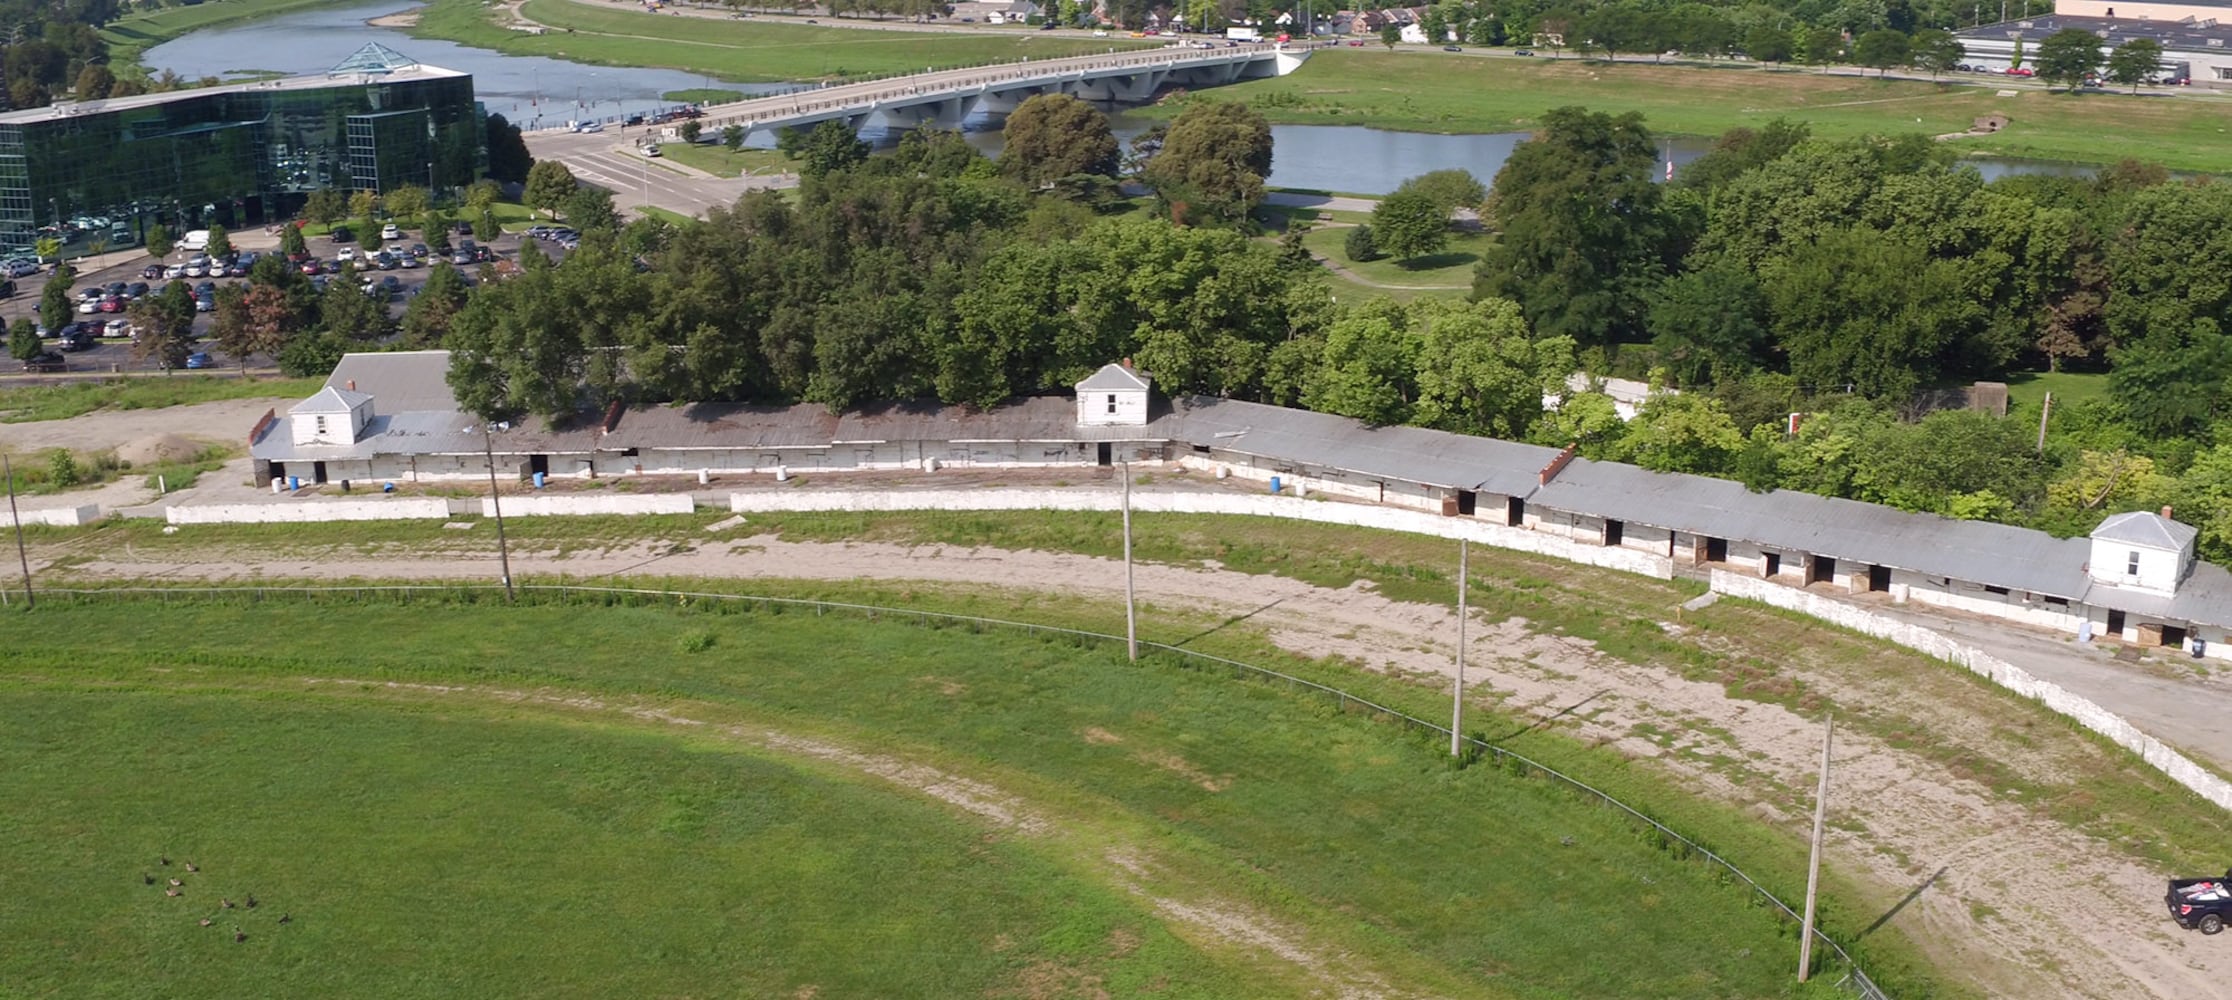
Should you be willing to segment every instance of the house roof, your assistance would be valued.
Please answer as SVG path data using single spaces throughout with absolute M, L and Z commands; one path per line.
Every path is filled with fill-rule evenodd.
M 455 398 L 446 380 L 449 366 L 449 352 L 440 350 L 346 354 L 325 382 L 328 388 L 350 389 L 376 397 L 378 410 L 388 413 L 422 410 L 457 410 Z
M 2198 533 L 2196 528 L 2149 512 L 2137 511 L 2114 514 L 2105 519 L 2089 534 L 2092 539 L 2118 542 L 2177 552 L 2193 542 Z
M 289 409 L 289 414 L 316 414 L 333 413 L 346 414 L 373 398 L 368 394 L 335 387 L 329 385 Z
M 1144 391 L 1149 389 L 1150 383 L 1148 378 L 1123 365 L 1111 363 L 1103 366 L 1076 386 L 1077 391 L 1094 392 L 1119 391 L 1125 390 Z
M 1537 473 L 1560 454 L 1556 449 L 1405 426 L 1370 427 L 1347 417 L 1212 397 L 1194 396 L 1173 400 L 1173 413 L 1149 425 L 1164 437 L 1297 466 L 1348 470 L 1359 474 L 1438 487 L 1525 496 L 1537 488 Z

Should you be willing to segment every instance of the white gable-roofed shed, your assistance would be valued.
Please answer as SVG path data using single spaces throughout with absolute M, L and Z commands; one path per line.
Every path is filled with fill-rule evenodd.
M 2087 569 L 2092 581 L 2110 586 L 2168 595 L 2174 592 L 2194 567 L 2197 529 L 2164 516 L 2145 512 L 2126 512 L 2107 517 L 2091 534 L 2091 554 Z
M 1123 364 L 1107 364 L 1077 385 L 1077 423 L 1081 426 L 1145 426 L 1149 418 L 1150 380 Z
M 354 444 L 371 421 L 373 396 L 329 385 L 290 409 L 291 439 L 295 445 L 325 444 L 338 445 Z

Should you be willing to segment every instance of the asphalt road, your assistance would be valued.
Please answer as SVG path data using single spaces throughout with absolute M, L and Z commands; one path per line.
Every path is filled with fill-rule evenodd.
M 527 134 L 526 141 L 535 159 L 564 162 L 577 179 L 613 191 L 615 205 L 632 215 L 634 207 L 647 205 L 686 216 L 701 217 L 710 206 L 730 206 L 747 191 L 796 186 L 798 179 L 794 174 L 762 175 L 724 178 L 669 161 L 641 156 L 637 142 L 655 138 L 662 143 L 679 141 L 661 137 L 659 127 L 638 127 L 584 134 L 547 131 Z
M 137 356 L 128 337 L 104 337 L 88 350 L 63 354 L 67 374 L 86 373 L 106 374 L 162 371 L 155 359 Z M 80 274 L 72 290 L 119 281 L 129 283 L 144 281 L 159 290 L 165 282 L 142 278 L 142 269 L 157 260 L 145 253 L 126 256 L 115 254 L 105 256 L 106 266 Z M 0 319 L 11 327 L 18 318 L 35 315 L 43 290 L 44 276 L 17 279 L 19 291 L 14 297 L 0 301 Z M 423 286 L 430 268 L 417 268 L 361 272 L 377 278 L 393 275 L 399 279 L 402 291 L 388 301 L 391 314 L 399 317 L 404 303 Z M 26 374 L 10 359 L 0 360 L 0 379 L 7 382 L 60 381 L 49 376 Z M 338 244 L 319 236 L 309 240 L 309 251 L 331 265 L 338 250 L 356 244 Z M 515 258 L 523 236 L 507 234 L 488 244 L 500 258 Z M 273 251 L 276 240 L 256 233 L 235 238 L 239 250 Z M 238 370 L 239 360 L 223 356 L 211 343 L 198 348 L 210 355 L 214 368 Z M 125 314 L 78 314 L 74 293 L 71 322 L 122 319 Z M 194 327 L 197 337 L 206 338 L 212 334 L 213 315 L 199 312 Z M 241 278 L 186 279 L 191 286 L 207 280 L 219 286 L 246 283 Z M 258 354 L 246 360 L 249 368 L 270 367 L 275 361 Z M 401 243 L 406 247 L 422 240 L 418 231 L 407 231 Z M 190 254 L 176 252 L 163 263 L 182 263 Z

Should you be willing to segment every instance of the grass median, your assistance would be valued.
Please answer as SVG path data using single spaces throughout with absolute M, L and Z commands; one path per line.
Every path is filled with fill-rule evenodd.
M 25 890 L 0 901 L 0 938 L 38 943 L 0 955 L 0 975 L 79 996 L 121 992 L 152 967 L 171 996 L 297 992 L 345 983 L 390 996 L 509 992 L 793 995 L 1059 995 L 1027 984 L 1091 981 L 1119 995 L 1298 996 L 1312 962 L 1401 994 L 1497 996 L 1813 996 L 1789 985 L 1790 927 L 1709 866 L 1665 851 L 1621 816 L 1552 783 L 1494 767 L 1452 770 L 1431 744 L 1302 692 L 1149 661 L 1133 666 L 1104 644 L 667 600 L 627 606 L 358 601 L 44 602 L 40 628 L 0 651 L 0 776 L 12 851 L 0 873 Z M 1000 825 L 926 800 L 959 780 L 1029 820 Z M 163 853 L 202 865 L 183 903 L 141 883 Z M 218 897 L 252 891 L 265 901 L 256 913 L 219 912 L 218 937 L 193 922 Z M 1252 930 L 1267 929 L 1306 959 L 1272 960 Z M 1713 810 L 1731 830 L 1760 827 L 1730 810 Z M 232 923 L 255 924 L 248 943 L 228 940 Z
M 270 397 L 296 400 L 313 393 L 323 384 L 323 379 L 249 378 L 198 375 L 190 376 L 146 376 L 83 381 L 0 390 L 0 424 L 67 419 L 102 409 L 155 409 L 216 401 Z
M 1876 79 L 1789 69 L 1686 66 L 1556 59 L 1477 58 L 1436 53 L 1338 49 L 1316 52 L 1294 75 L 1218 88 L 1202 99 L 1246 101 L 1277 123 L 1347 125 L 1439 133 L 1492 133 L 1532 129 L 1546 110 L 1573 104 L 1610 112 L 1641 111 L 1653 131 L 1668 135 L 1714 136 L 1736 126 L 1759 126 L 1778 117 L 1809 123 L 1818 137 L 1919 133 L 1935 135 L 1965 132 L 1978 117 L 2001 112 L 2010 119 L 2003 132 L 1948 140 L 1961 152 L 2082 163 L 2110 163 L 2132 156 L 2182 170 L 2221 172 L 2232 157 L 2223 99 L 2211 97 L 2052 92 L 2025 88 L 2000 97 L 1996 84 L 1955 77 L 1942 83 Z M 1140 112 L 1174 116 L 1183 101 Z

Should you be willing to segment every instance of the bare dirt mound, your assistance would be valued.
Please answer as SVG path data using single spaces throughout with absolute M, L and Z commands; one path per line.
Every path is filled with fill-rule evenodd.
M 117 458 L 136 467 L 188 461 L 201 453 L 207 446 L 176 434 L 163 433 L 139 437 L 120 445 L 116 449 Z

